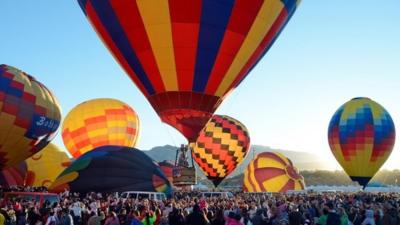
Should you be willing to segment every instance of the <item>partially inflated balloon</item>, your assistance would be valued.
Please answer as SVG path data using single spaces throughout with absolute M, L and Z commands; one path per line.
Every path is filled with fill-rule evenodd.
M 171 185 L 161 170 L 158 164 L 141 151 L 133 148 L 117 146 L 103 146 L 86 153 L 73 162 L 70 167 L 63 171 L 49 189 L 55 192 L 59 192 L 65 189 L 75 192 L 92 192 L 90 191 L 103 192 L 141 191 L 156 192 L 163 192 L 169 195 L 171 192 Z
M 15 165 L 36 153 L 46 146 L 54 137 L 59 126 L 61 116 L 59 104 L 54 95 L 41 83 L 31 76 L 16 68 L 5 65 L 0 65 L 0 168 Z
M 160 167 L 164 174 L 167 178 L 170 183 L 173 184 L 173 172 L 174 164 L 172 162 L 165 160 L 163 161 L 158 163 Z
M 211 117 L 226 95 L 240 84 L 270 48 L 295 11 L 300 0 L 226 0 L 222 1 L 210 0 L 151 0 L 146 1 L 132 0 L 117 1 L 105 0 L 78 0 L 83 11 L 105 44 L 125 71 L 149 101 L 162 120 L 177 129 L 191 142 L 195 141 L 201 130 Z
M 201 132 L 196 142 L 191 144 L 193 150 L 192 154 L 194 159 L 206 175 L 214 184 L 216 186 L 240 164 L 247 155 L 250 144 L 250 138 L 246 127 L 239 121 L 228 116 L 214 115 Z
M 26 186 L 40 187 L 42 186 L 49 187 L 59 174 L 63 171 L 70 165 L 71 161 L 66 152 L 63 151 L 55 145 L 51 143 L 41 151 L 26 160 L 27 165 L 28 169 L 26 180 Z
M 136 146 L 139 134 L 139 119 L 135 111 L 130 106 L 118 100 L 112 99 L 94 99 L 81 103 L 69 112 L 63 123 L 62 132 L 62 136 L 65 146 L 73 157 L 77 158 L 81 155 L 95 148 L 110 145 L 114 145 L 132 147 Z
M 25 180 L 27 173 L 27 165 L 25 161 L 23 161 L 18 164 L 18 165 L 10 167 L 3 169 L 0 173 L 0 185 L 3 187 L 17 186 L 21 186 L 25 185 Z
M 330 147 L 336 159 L 353 181 L 357 181 L 361 185 L 365 187 L 370 180 L 384 163 L 391 154 L 395 141 L 395 127 L 392 119 L 388 112 L 379 104 L 367 98 L 354 98 L 340 107 L 333 116 L 330 122 L 328 132 L 328 136 Z
M 279 153 L 265 152 L 256 156 L 256 158 L 251 161 L 247 167 L 244 173 L 244 179 L 243 186 L 245 192 L 266 192 L 285 193 L 291 190 L 297 191 L 305 189 L 304 178 L 300 175 L 298 171 L 294 166 L 290 159 Z

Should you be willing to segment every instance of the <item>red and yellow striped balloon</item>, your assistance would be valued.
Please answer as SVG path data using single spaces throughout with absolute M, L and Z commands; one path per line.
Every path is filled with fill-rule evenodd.
M 65 146 L 73 157 L 76 158 L 85 153 L 98 147 L 110 145 L 132 147 L 136 146 L 139 134 L 139 119 L 135 111 L 128 105 L 118 100 L 112 99 L 94 99 L 80 104 L 70 111 L 63 123 L 62 132 L 62 136 Z
M 250 145 L 250 138 L 246 127 L 239 121 L 228 116 L 214 115 L 201 132 L 196 142 L 191 144 L 193 150 L 192 154 L 194 159 L 206 175 L 214 184 L 216 186 L 240 164 L 247 155 Z
M 305 188 L 304 179 L 299 173 L 297 169 L 293 165 L 290 159 L 279 153 L 265 152 L 259 154 L 256 158 L 252 160 L 248 166 L 245 171 L 244 176 L 243 188 L 245 192 L 268 192 L 285 193 L 290 190 L 304 190 Z
M 78 0 L 83 11 L 100 37 L 129 76 L 149 101 L 162 120 L 179 130 L 189 141 L 194 142 L 205 125 L 228 93 L 240 84 L 271 47 L 295 11 L 300 0 L 226 0 L 222 1 L 210 0 Z

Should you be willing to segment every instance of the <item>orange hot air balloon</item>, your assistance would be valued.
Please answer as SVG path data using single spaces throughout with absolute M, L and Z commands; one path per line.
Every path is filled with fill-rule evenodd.
M 203 128 L 227 94 L 240 84 L 270 48 L 295 11 L 300 0 L 245 0 L 241 1 L 227 0 L 223 1 L 209 0 L 160 0 L 150 1 L 128 0 L 121 1 L 101 0 L 77 0 L 86 16 L 105 44 L 125 71 L 145 96 L 163 121 L 179 130 L 190 142 L 194 142 Z
M 16 68 L 6 65 L 0 65 L 0 169 L 6 167 L 16 165 L 42 149 L 53 139 L 58 129 L 61 118 L 60 107 L 58 102 L 50 90 L 41 83 L 31 76 Z
M 49 187 L 59 174 L 67 168 L 71 164 L 71 160 L 68 156 L 66 152 L 62 151 L 60 148 L 55 145 L 51 143 L 41 151 L 26 160 L 25 161 L 27 165 L 27 176 L 25 182 L 27 186 L 40 187 L 42 186 Z
M 83 154 L 97 147 L 111 145 L 131 147 L 136 146 L 139 134 L 139 127 L 140 129 L 139 119 L 135 111 L 128 105 L 118 100 L 112 99 L 93 99 L 80 104 L 70 111 L 63 123 L 62 132 L 62 136 L 65 146 L 73 157 L 77 158 Z
M 304 178 L 300 175 L 298 171 L 293 165 L 290 159 L 279 153 L 263 152 L 256 156 L 256 158 L 252 160 L 246 169 L 244 175 L 244 180 L 243 184 L 245 192 L 272 192 L 285 193 L 291 190 L 298 191 L 305 189 Z
M 250 145 L 250 138 L 246 127 L 239 121 L 228 116 L 214 115 L 201 132 L 196 142 L 191 144 L 193 150 L 192 154 L 193 158 L 207 176 L 214 184 L 216 186 L 239 165 L 247 155 Z

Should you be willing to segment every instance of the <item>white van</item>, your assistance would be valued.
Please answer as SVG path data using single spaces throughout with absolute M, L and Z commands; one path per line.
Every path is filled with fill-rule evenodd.
M 201 197 L 204 198 L 211 198 L 209 197 L 215 198 L 213 197 L 218 198 L 232 198 L 235 196 L 230 192 L 203 192 L 202 194 L 201 192 Z
M 120 198 L 124 200 L 129 199 L 133 199 L 140 200 L 145 199 L 161 201 L 167 199 L 166 195 L 164 193 L 154 192 L 148 192 L 130 191 L 126 191 L 128 192 L 123 192 L 120 194 Z

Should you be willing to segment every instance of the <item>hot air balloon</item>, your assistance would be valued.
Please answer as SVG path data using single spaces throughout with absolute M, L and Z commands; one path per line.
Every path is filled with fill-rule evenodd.
M 214 115 L 201 132 L 196 142 L 191 144 L 193 150 L 192 155 L 195 161 L 200 167 L 206 175 L 214 184 L 216 186 L 240 164 L 246 156 L 248 152 L 250 144 L 250 138 L 246 127 L 240 122 L 228 116 Z
M 71 161 L 66 152 L 62 151 L 60 148 L 55 145 L 51 143 L 41 151 L 26 160 L 25 160 L 28 169 L 25 183 L 27 186 L 40 187 L 44 186 L 48 188 L 61 172 L 62 172 L 70 165 Z
M 264 152 L 257 155 L 256 158 L 251 161 L 247 167 L 244 173 L 244 180 L 243 184 L 245 192 L 264 192 L 285 193 L 292 190 L 296 191 L 305 190 L 304 178 L 300 175 L 298 171 L 294 166 L 290 159 L 279 153 Z
M 14 166 L 3 169 L 0 173 L 0 185 L 3 187 L 17 186 L 21 186 L 25 185 L 25 180 L 27 173 L 27 164 L 23 161 Z
M 161 170 L 158 164 L 141 151 L 133 148 L 118 146 L 104 146 L 95 149 L 84 154 L 72 163 L 70 167 L 63 171 L 50 187 L 50 190 L 56 192 L 64 191 L 66 189 L 75 192 L 85 193 L 93 191 L 111 193 L 111 192 L 134 191 L 165 192 L 167 195 L 171 194 L 171 185 Z
M 173 184 L 173 175 L 174 163 L 173 163 L 169 161 L 165 160 L 163 161 L 158 163 L 162 171 L 167 178 L 170 183 Z
M 31 76 L 16 68 L 6 65 L 0 65 L 0 160 L 0 168 L 2 168 L 15 165 L 31 156 L 46 146 L 54 137 L 59 126 L 61 116 L 59 104 L 54 95 L 41 83 Z
M 270 48 L 295 11 L 300 0 L 261 0 L 241 1 L 227 0 L 223 1 L 207 0 L 160 0 L 150 1 L 128 0 L 122 1 L 100 0 L 78 0 L 83 11 L 100 37 L 122 67 L 148 100 L 163 121 L 180 131 L 190 142 L 194 142 L 203 128 L 227 94 L 240 84 Z
M 139 119 L 135 111 L 128 105 L 118 100 L 112 99 L 94 99 L 81 103 L 69 112 L 63 123 L 62 130 L 62 136 L 65 146 L 73 157 L 77 158 L 81 155 L 93 149 L 101 146 L 114 145 L 132 147 L 136 146 L 139 134 Z
M 350 177 L 354 181 L 365 187 L 370 180 L 384 163 L 391 154 L 395 141 L 395 127 L 392 119 L 388 112 L 380 105 L 374 101 L 368 98 L 354 98 L 343 105 L 335 112 L 329 124 L 328 135 L 329 144 L 333 154 L 339 163 Z

